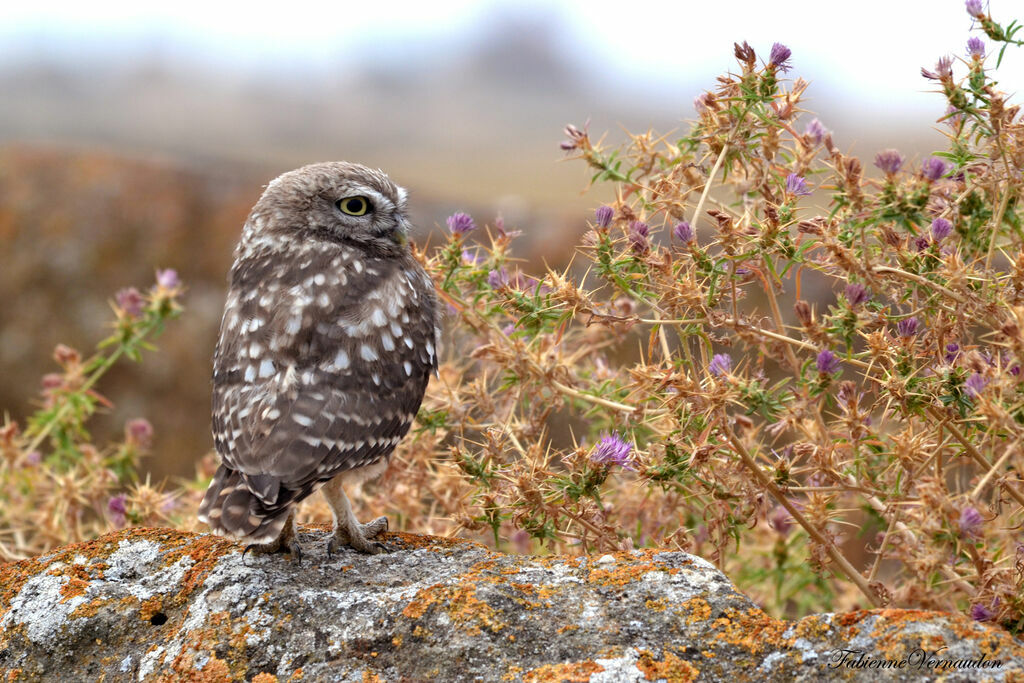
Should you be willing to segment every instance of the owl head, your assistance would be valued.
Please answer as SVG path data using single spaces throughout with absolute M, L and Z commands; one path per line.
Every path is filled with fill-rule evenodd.
M 322 241 L 346 244 L 384 256 L 406 252 L 410 225 L 406 215 L 406 191 L 392 182 L 384 172 L 349 162 L 327 162 L 308 165 L 284 174 L 271 181 L 250 215 L 242 242 L 281 241 Z

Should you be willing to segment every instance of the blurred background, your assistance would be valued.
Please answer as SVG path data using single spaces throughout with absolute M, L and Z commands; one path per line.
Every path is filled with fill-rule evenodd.
M 20 420 L 30 411 L 42 374 L 53 371 L 52 348 L 61 341 L 87 352 L 107 332 L 111 297 L 121 286 L 149 286 L 156 268 L 176 268 L 188 288 L 185 314 L 159 341 L 162 353 L 139 366 L 118 367 L 100 387 L 117 407 L 96 422 L 97 436 L 119 433 L 125 420 L 144 415 L 156 426 L 154 453 L 147 466 L 156 479 L 191 474 L 196 461 L 209 449 L 209 374 L 231 252 L 242 222 L 268 179 L 311 161 L 347 159 L 384 169 L 408 190 L 422 245 L 454 210 L 468 211 L 482 224 L 499 216 L 523 233 L 520 256 L 536 264 L 565 265 L 592 209 L 609 196 L 607 187 L 586 192 L 589 175 L 581 162 L 563 163 L 558 146 L 564 124 L 590 122 L 591 136 L 619 145 L 627 130 L 686 131 L 695 95 L 714 87 L 716 75 L 735 67 L 731 43 L 746 40 L 764 57 L 777 40 L 793 49 L 793 76 L 811 80 L 810 106 L 825 125 L 840 148 L 870 161 L 878 150 L 894 146 L 914 161 L 944 146 L 939 123 L 945 104 L 919 73 L 943 55 L 963 56 L 971 22 L 960 0 L 828 2 L 798 6 L 750 1 L 592 3 L 581 0 L 343 3 L 91 2 L 43 2 L 0 5 L 0 373 L 0 409 Z M 1024 83 L 1024 58 L 1010 49 L 999 72 L 1003 84 Z M 1006 24 L 1015 6 L 1007 1 L 990 9 Z

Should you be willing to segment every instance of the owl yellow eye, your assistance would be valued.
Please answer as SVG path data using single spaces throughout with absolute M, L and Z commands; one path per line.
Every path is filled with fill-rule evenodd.
M 370 211 L 372 207 L 369 200 L 363 196 L 354 196 L 341 199 L 337 203 L 338 207 L 343 213 L 354 216 L 360 216 L 364 215 Z

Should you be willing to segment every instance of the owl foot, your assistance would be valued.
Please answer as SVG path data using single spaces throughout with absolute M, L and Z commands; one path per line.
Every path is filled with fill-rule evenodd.
M 301 548 L 298 543 L 293 540 L 290 542 L 285 542 L 277 541 L 265 544 L 248 544 L 243 551 L 243 562 L 246 555 L 251 552 L 255 555 L 285 553 L 290 554 L 298 566 L 301 566 L 302 552 Z
M 380 542 L 372 542 L 372 540 L 388 529 L 388 521 L 386 517 L 382 516 L 366 524 L 357 524 L 352 527 L 346 528 L 338 525 L 327 545 L 327 554 L 329 559 L 343 547 L 347 546 L 366 554 L 378 554 L 388 552 L 387 546 Z
M 259 555 L 264 554 L 289 553 L 297 565 L 301 566 L 302 551 L 295 534 L 292 516 L 290 516 L 277 539 L 271 542 L 263 544 L 250 544 L 245 547 L 242 557 L 243 561 L 249 552 Z

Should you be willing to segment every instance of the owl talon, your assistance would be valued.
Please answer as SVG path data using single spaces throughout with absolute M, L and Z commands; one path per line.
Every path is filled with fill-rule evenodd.
M 301 566 L 302 553 L 301 548 L 294 540 L 290 542 L 284 542 L 280 540 L 265 544 L 250 544 L 245 547 L 242 554 L 242 560 L 244 564 L 246 555 L 251 552 L 256 555 L 284 553 L 290 554 L 298 566 Z

